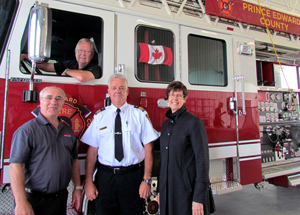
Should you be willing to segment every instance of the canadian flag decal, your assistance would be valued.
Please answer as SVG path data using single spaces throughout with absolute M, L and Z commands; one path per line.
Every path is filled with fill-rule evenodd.
M 144 43 L 139 43 L 140 51 L 140 57 L 139 62 L 142 62 L 150 64 L 155 65 L 163 64 L 168 66 L 172 66 L 173 58 L 173 54 L 171 48 L 160 45 L 151 45 Z

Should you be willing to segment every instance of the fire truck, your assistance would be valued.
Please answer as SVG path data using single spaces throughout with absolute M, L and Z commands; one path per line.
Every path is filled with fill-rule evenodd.
M 299 92 L 299 33 L 292 27 L 300 24 L 300 20 L 296 13 L 268 5 L 265 0 L 260 6 L 256 1 L 228 0 L 57 0 L 45 0 L 38 2 L 31 0 L 1 0 L 0 5 L 0 57 L 0 126 L 1 141 L 0 179 L 2 185 L 10 183 L 8 170 L 12 135 L 18 127 L 35 117 L 38 106 L 38 94 L 45 86 L 58 86 L 66 92 L 66 99 L 60 116 L 70 124 L 79 139 L 91 122 L 95 112 L 109 104 L 107 94 L 107 84 L 109 76 L 115 73 L 122 73 L 127 77 L 129 86 L 128 103 L 142 107 L 148 112 L 154 128 L 159 132 L 169 105 L 164 99 L 167 85 L 177 79 L 187 86 L 189 93 L 186 105 L 188 111 L 200 117 L 205 123 L 209 144 L 210 166 L 210 178 L 214 194 L 224 194 L 242 189 L 243 185 L 253 184 L 260 189 L 262 181 L 287 187 L 300 185 L 300 138 L 298 102 Z M 88 82 L 82 83 L 71 77 L 61 76 L 37 69 L 36 64 L 46 61 L 53 63 L 66 60 L 74 59 L 74 51 L 77 41 L 82 38 L 90 38 L 94 45 L 96 53 L 93 60 L 102 68 L 102 77 Z M 156 181 L 154 180 L 151 196 L 147 201 L 146 214 L 157 214 L 156 195 Z M 81 176 L 85 174 L 84 167 L 87 145 L 79 144 L 79 153 Z M 157 177 L 157 165 L 159 161 L 159 141 L 155 141 L 155 165 L 152 177 Z M 29 54 L 36 53 L 32 55 L 31 62 L 21 61 L 21 54 Z

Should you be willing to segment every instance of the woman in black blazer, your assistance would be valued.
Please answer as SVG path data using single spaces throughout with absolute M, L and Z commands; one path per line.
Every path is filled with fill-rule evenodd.
M 168 100 L 170 109 L 166 113 L 167 120 L 163 123 L 161 133 L 160 141 L 161 161 L 161 165 L 158 184 L 160 211 L 160 215 L 200 215 L 209 214 L 208 209 L 204 205 L 208 204 L 209 178 L 209 159 L 207 135 L 203 121 L 198 117 L 188 112 L 184 104 L 186 102 L 188 93 L 187 88 L 180 81 L 174 81 L 168 85 L 166 92 L 166 100 Z

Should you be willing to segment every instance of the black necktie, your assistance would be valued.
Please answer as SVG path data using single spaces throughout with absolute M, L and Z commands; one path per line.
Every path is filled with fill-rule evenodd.
M 123 154 L 122 137 L 122 130 L 120 114 L 120 109 L 117 109 L 117 114 L 115 120 L 115 157 L 119 162 L 123 159 L 124 155 Z

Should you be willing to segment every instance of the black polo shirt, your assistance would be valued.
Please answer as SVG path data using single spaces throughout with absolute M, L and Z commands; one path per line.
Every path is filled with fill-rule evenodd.
M 64 61 L 56 63 L 54 63 L 54 68 L 57 74 L 60 75 L 67 69 L 73 69 L 78 70 L 78 64 L 77 60 L 71 60 L 67 61 Z M 94 75 L 95 79 L 97 79 L 101 78 L 102 74 L 102 70 L 101 67 L 95 64 L 90 63 L 81 69 L 82 70 L 89 71 Z
M 45 119 L 43 115 L 39 113 L 38 117 L 27 122 L 17 129 L 13 136 L 11 150 L 10 163 L 24 163 L 25 165 L 24 169 L 25 175 L 25 187 L 37 191 L 48 193 L 53 193 L 66 188 L 71 180 L 73 159 L 78 159 L 77 140 L 73 132 L 71 127 L 65 124 L 60 119 L 57 131 L 54 126 Z

